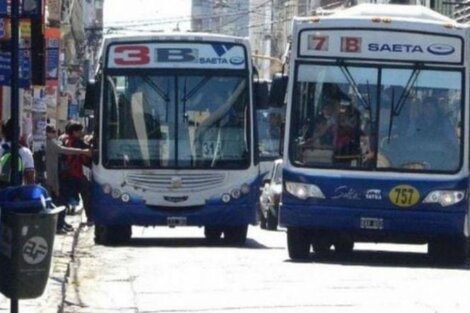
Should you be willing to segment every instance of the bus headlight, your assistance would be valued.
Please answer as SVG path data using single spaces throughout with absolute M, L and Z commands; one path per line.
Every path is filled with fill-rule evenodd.
M 228 193 L 224 193 L 226 194 L 223 194 L 221 198 L 224 203 L 226 203 L 230 202 L 231 198 L 231 197 Z
M 241 191 L 238 189 L 233 189 L 230 194 L 231 194 L 231 197 L 235 199 L 239 199 L 241 195 Z
M 290 182 L 286 182 L 285 186 L 286 186 L 287 193 L 288 192 L 293 195 L 300 199 L 304 200 L 308 198 L 312 198 L 325 199 L 325 197 L 323 193 L 318 186 L 311 184 L 298 183 Z
M 439 191 L 434 191 L 428 194 L 426 198 L 423 201 L 423 203 L 438 203 L 442 206 L 445 207 L 450 206 L 456 204 L 460 202 L 464 199 L 465 195 L 465 191 L 455 191 L 449 190 L 451 191 L 437 190 Z

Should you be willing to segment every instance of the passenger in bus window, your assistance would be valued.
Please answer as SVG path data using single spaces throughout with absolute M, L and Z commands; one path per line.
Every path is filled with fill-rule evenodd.
M 344 105 L 339 114 L 338 123 L 335 146 L 335 163 L 351 164 L 351 161 L 359 159 L 361 154 L 360 140 L 362 132 L 360 128 L 360 112 L 351 104 Z
M 326 121 L 327 125 L 329 128 L 336 127 L 337 123 L 339 104 L 336 100 L 330 100 L 325 103 L 325 104 L 322 109 L 322 111 L 321 115 Z

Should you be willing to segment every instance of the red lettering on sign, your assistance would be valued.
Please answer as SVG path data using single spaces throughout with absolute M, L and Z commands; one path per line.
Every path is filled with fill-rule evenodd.
M 328 49 L 328 36 L 310 36 L 310 40 L 308 49 L 311 50 L 323 51 L 327 51 Z
M 357 37 L 342 37 L 341 40 L 341 50 L 342 52 L 355 53 L 360 53 L 361 51 L 361 38 Z
M 115 58 L 114 60 L 115 64 L 120 65 L 144 65 L 150 63 L 150 51 L 148 47 L 144 46 L 119 46 L 114 49 L 115 54 Z

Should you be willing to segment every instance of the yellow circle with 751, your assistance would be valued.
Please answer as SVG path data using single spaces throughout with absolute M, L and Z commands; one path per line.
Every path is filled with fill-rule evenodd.
M 413 206 L 419 202 L 420 198 L 420 194 L 418 190 L 414 187 L 409 185 L 397 185 L 390 190 L 389 197 L 390 201 L 395 205 L 404 208 Z

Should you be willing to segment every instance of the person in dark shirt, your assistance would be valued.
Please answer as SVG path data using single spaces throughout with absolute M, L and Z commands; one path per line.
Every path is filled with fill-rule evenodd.
M 81 196 L 87 219 L 87 223 L 89 226 L 93 225 L 93 218 L 91 210 L 91 199 L 90 182 L 84 172 L 83 167 L 86 166 L 91 166 L 91 161 L 90 157 L 83 155 L 68 155 L 66 161 L 67 165 L 67 169 L 64 174 L 68 189 L 65 193 L 72 194 L 78 192 Z M 65 144 L 67 147 L 81 149 L 88 149 L 89 147 L 83 142 L 83 126 L 79 123 L 72 123 L 67 130 L 67 138 Z

